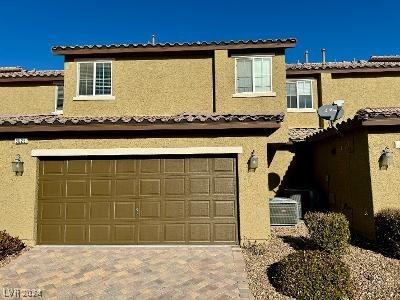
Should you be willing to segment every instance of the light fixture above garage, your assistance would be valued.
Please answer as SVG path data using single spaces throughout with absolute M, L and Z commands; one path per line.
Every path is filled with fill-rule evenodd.
M 258 158 L 255 154 L 255 151 L 253 150 L 250 157 L 248 161 L 248 170 L 252 172 L 256 172 L 255 171 L 258 167 Z
M 12 163 L 12 171 L 16 173 L 14 174 L 17 176 L 22 176 L 22 175 L 24 171 L 24 163 L 20 155 L 21 154 L 17 154 L 15 159 Z
M 387 170 L 389 166 L 393 165 L 393 154 L 390 150 L 389 147 L 387 147 L 383 150 L 382 151 L 379 160 L 379 169 L 382 170 Z

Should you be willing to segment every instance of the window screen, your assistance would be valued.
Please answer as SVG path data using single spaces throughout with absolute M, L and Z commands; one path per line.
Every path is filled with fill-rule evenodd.
M 271 57 L 240 57 L 236 59 L 236 93 L 268 92 L 272 90 Z
M 79 64 L 79 90 L 78 92 L 80 96 L 105 95 L 111 95 L 112 89 L 112 77 L 111 62 L 83 62 Z
M 59 85 L 57 86 L 56 87 L 56 111 L 61 111 L 63 110 L 64 94 L 64 86 Z

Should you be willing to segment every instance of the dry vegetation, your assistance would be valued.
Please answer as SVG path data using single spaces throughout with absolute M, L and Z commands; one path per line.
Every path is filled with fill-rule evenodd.
M 400 260 L 389 258 L 377 252 L 356 246 L 351 245 L 349 253 L 343 256 L 343 261 L 347 263 L 351 269 L 351 274 L 354 286 L 354 299 L 400 299 Z M 290 253 L 296 250 L 307 249 L 311 247 L 308 238 L 307 228 L 302 223 L 295 227 L 274 227 L 272 230 L 272 238 L 265 246 L 267 249 L 260 255 L 253 255 L 250 250 L 243 249 L 247 269 L 250 288 L 256 299 L 292 299 L 277 292 L 269 281 L 266 271 L 270 265 L 282 259 Z

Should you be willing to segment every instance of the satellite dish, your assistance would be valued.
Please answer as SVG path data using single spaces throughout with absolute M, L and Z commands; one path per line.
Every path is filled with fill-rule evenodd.
M 337 120 L 342 118 L 344 115 L 344 109 L 339 106 L 335 104 L 331 104 L 329 105 L 324 105 L 320 107 L 319 107 L 317 112 L 320 118 L 333 122 Z

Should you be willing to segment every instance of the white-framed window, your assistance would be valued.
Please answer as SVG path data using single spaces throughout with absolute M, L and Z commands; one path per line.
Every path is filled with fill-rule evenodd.
M 64 86 L 62 85 L 56 85 L 55 88 L 56 88 L 55 95 L 55 113 L 57 113 L 59 114 L 63 112 L 64 96 Z
M 235 94 L 248 93 L 267 93 L 272 91 L 272 56 L 241 56 L 239 57 L 235 57 L 235 72 L 236 76 L 235 81 Z
M 112 61 L 95 61 L 89 62 L 83 61 L 77 63 L 78 67 L 77 90 L 77 96 L 112 96 Z
M 313 109 L 312 86 L 312 80 L 297 80 L 295 81 L 287 81 L 286 84 L 287 106 L 288 109 Z

